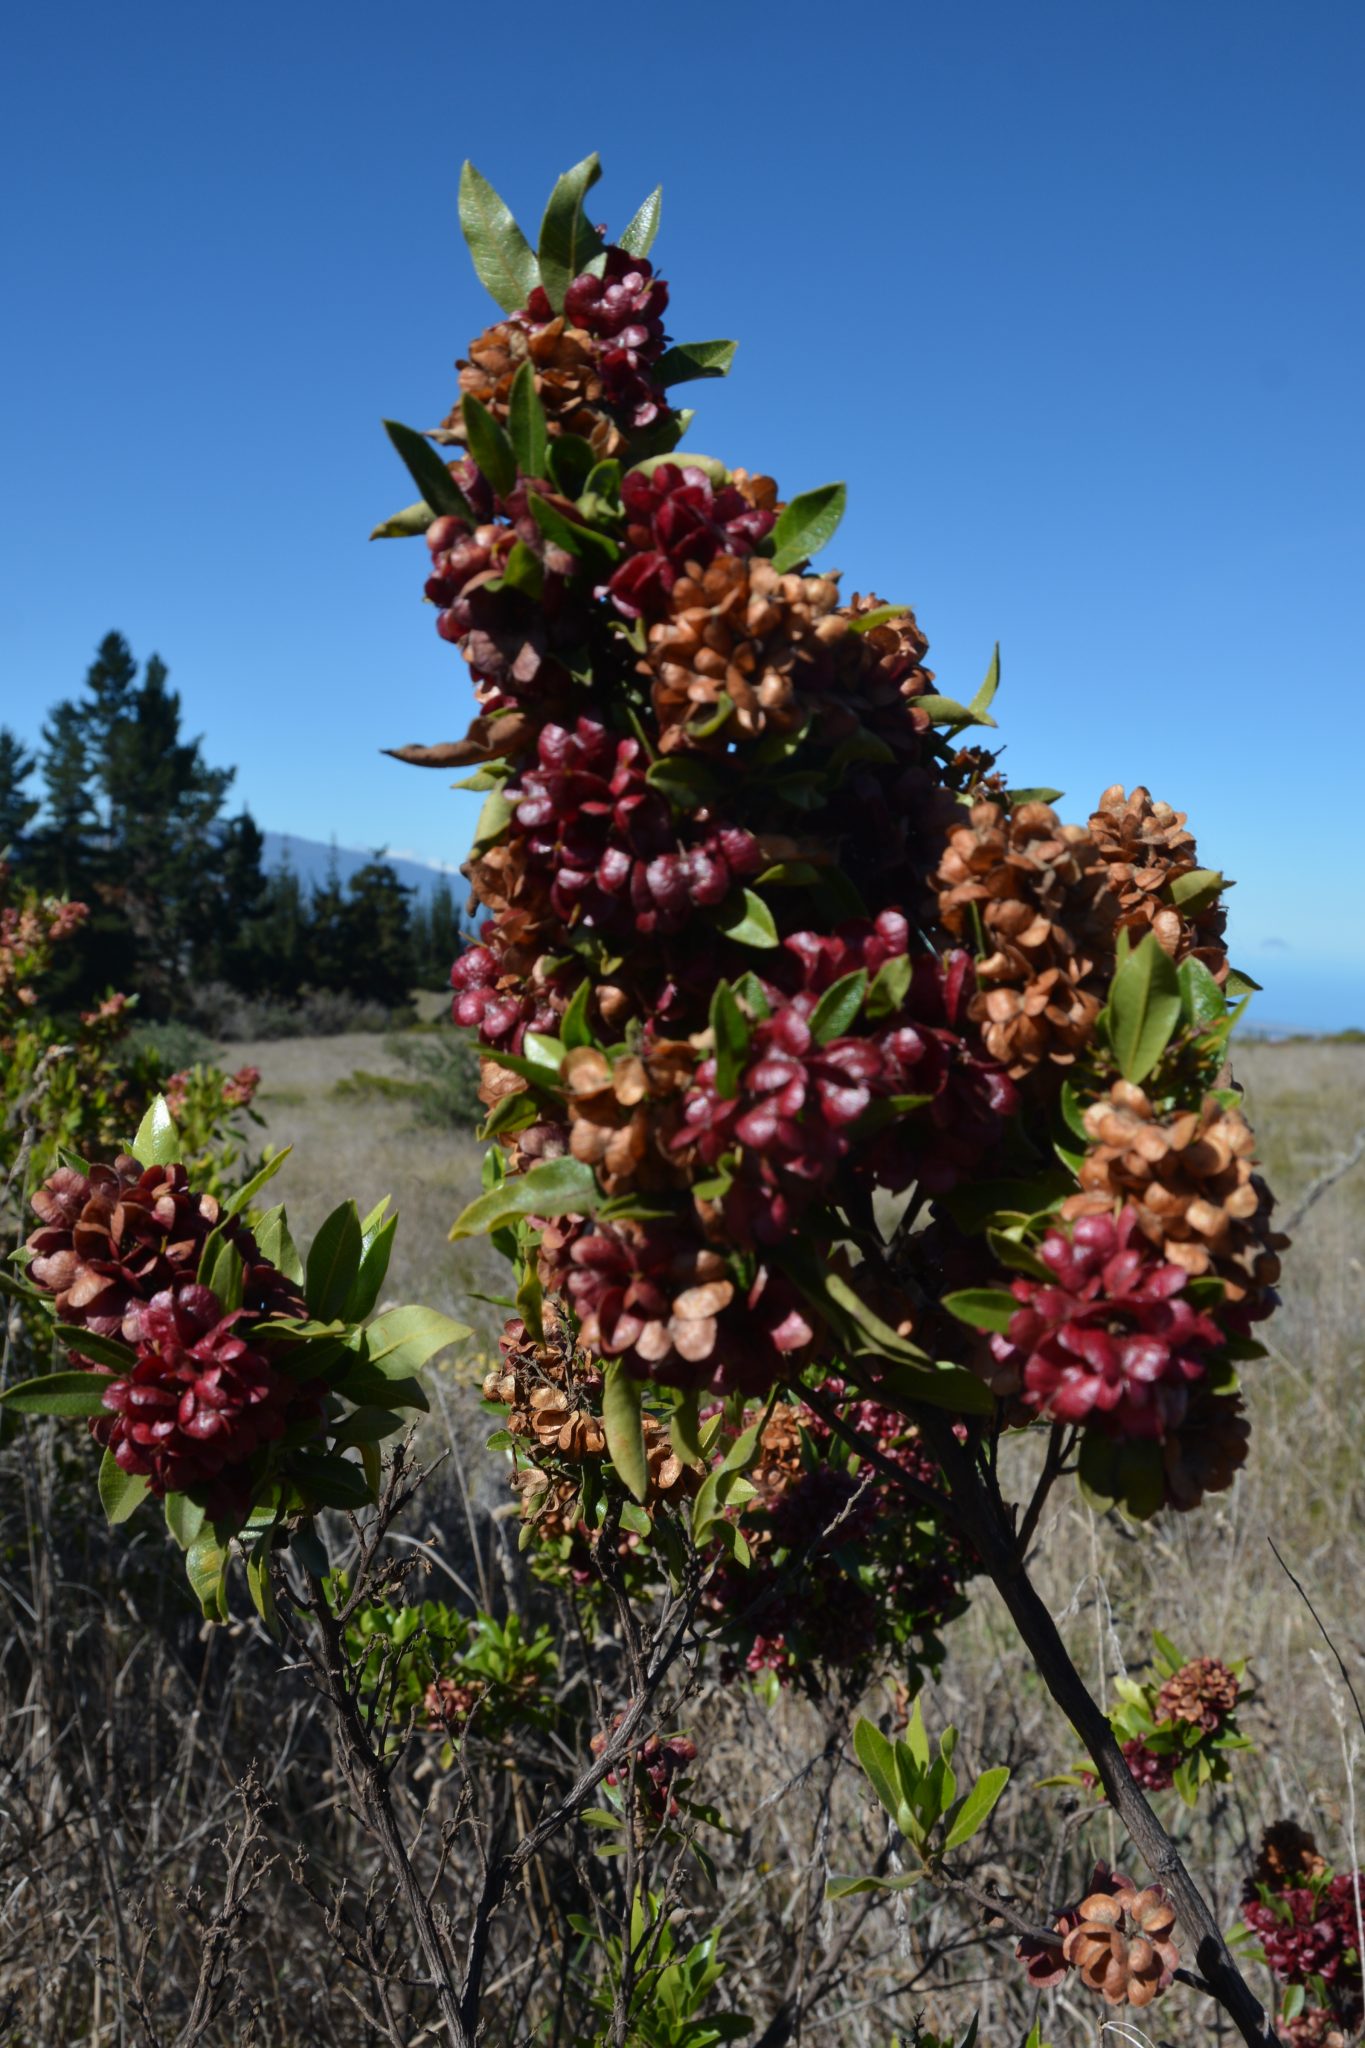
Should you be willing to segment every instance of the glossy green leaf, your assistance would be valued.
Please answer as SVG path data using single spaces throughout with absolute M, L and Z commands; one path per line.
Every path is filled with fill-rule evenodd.
M 932 723 L 950 725 L 956 728 L 977 725 L 993 727 L 997 723 L 988 713 L 978 712 L 950 697 L 929 692 L 913 699 L 915 711 L 924 711 Z
M 571 519 L 537 493 L 527 492 L 528 507 L 538 527 L 547 539 L 573 556 L 585 570 L 596 576 L 607 577 L 620 560 L 620 547 L 608 537 Z
M 467 393 L 461 400 L 461 415 L 466 445 L 474 462 L 497 496 L 505 499 L 513 492 L 517 479 L 517 460 L 507 431 L 493 417 L 478 399 Z
M 681 1394 L 669 1420 L 670 1442 L 675 1453 L 686 1463 L 697 1469 L 705 1465 L 700 1436 L 700 1395 L 695 1388 Z
M 362 1322 L 374 1309 L 388 1271 L 398 1220 L 396 1216 L 390 1216 L 368 1232 L 362 1223 L 362 1248 L 354 1285 L 343 1312 L 344 1320 L 348 1322 Z
M 688 382 L 728 375 L 739 343 L 730 339 L 675 344 L 664 352 L 653 373 L 659 385 L 665 388 Z
M 130 1147 L 132 1156 L 144 1167 L 176 1163 L 180 1156 L 180 1137 L 164 1097 L 158 1094 L 151 1103 L 143 1117 Z
M 198 1283 L 212 1290 L 226 1315 L 243 1306 L 245 1267 L 242 1253 L 218 1226 L 207 1238 L 202 1250 L 197 1273 Z
M 516 464 L 522 475 L 531 478 L 543 478 L 547 472 L 548 433 L 545 409 L 536 389 L 534 370 L 529 360 L 521 365 L 513 380 L 509 395 L 508 433 Z
M 839 482 L 794 497 L 782 511 L 773 530 L 773 566 L 783 574 L 815 554 L 831 540 L 842 519 L 846 504 L 846 486 Z
M 642 1425 L 642 1388 L 620 1361 L 608 1359 L 605 1366 L 602 1401 L 602 1416 L 608 1451 L 616 1471 L 636 1501 L 643 1503 L 648 1494 L 649 1476 Z
M 424 499 L 420 499 L 378 523 L 371 531 L 370 539 L 401 537 L 414 537 L 425 533 L 437 516 Z
M 854 1723 L 853 1744 L 859 1764 L 869 1779 L 881 1803 L 893 1819 L 897 1819 L 902 1805 L 901 1793 L 895 1767 L 893 1744 L 869 1719 L 860 1718 Z
M 202 1533 L 207 1519 L 205 1508 L 182 1493 L 170 1492 L 164 1497 L 164 1518 L 169 1532 L 182 1550 L 188 1551 Z
M 810 1018 L 810 1030 L 816 1042 L 823 1046 L 847 1032 L 861 1007 L 869 985 L 866 970 L 858 969 L 840 978 L 822 994 Z
M 1215 902 L 1223 890 L 1232 886 L 1220 872 L 1204 869 L 1195 869 L 1175 878 L 1167 885 L 1165 893 L 1169 901 L 1188 915 L 1193 915 Z
M 869 989 L 865 1006 L 867 1016 L 870 1021 L 880 1021 L 893 1015 L 901 1009 L 907 997 L 912 976 L 911 962 L 908 955 L 901 954 L 886 960 L 878 971 Z
M 130 1372 L 137 1361 L 134 1348 L 118 1339 L 99 1336 L 80 1326 L 57 1322 L 53 1328 L 54 1337 L 67 1349 L 121 1373 Z
M 657 186 L 642 203 L 617 239 L 617 245 L 636 257 L 647 257 L 659 229 L 662 207 L 662 186 Z
M 390 1378 L 406 1378 L 418 1373 L 434 1356 L 471 1336 L 469 1327 L 433 1309 L 419 1305 L 406 1305 L 387 1310 L 375 1318 L 360 1336 L 359 1351 L 365 1362 Z
M 248 1210 L 253 1204 L 257 1195 L 281 1169 L 290 1155 L 293 1146 L 285 1146 L 273 1154 L 260 1169 L 227 1200 L 223 1207 L 223 1215 L 228 1216 L 237 1216 Z
M 507 1180 L 471 1202 L 456 1220 L 449 1233 L 451 1241 L 488 1233 L 527 1215 L 555 1216 L 592 1213 L 604 1199 L 591 1166 L 567 1156 L 539 1163 L 526 1174 Z
M 745 889 L 729 897 L 716 914 L 715 921 L 720 931 L 736 942 L 754 949 L 767 950 L 779 944 L 776 924 L 766 903 L 750 889 Z
M 555 312 L 562 312 L 566 289 L 602 249 L 601 239 L 583 213 L 586 194 L 601 176 L 600 160 L 594 152 L 559 178 L 549 198 L 541 226 L 538 254 L 540 281 Z
M 1134 1084 L 1143 1081 L 1156 1067 L 1181 1020 L 1182 1002 L 1177 970 L 1153 933 L 1148 934 L 1118 969 L 1112 981 L 1106 1015 L 1111 1046 L 1123 1077 Z
M 397 421 L 385 420 L 383 424 L 390 440 L 425 502 L 436 515 L 453 515 L 472 529 L 478 522 L 446 463 L 426 439 L 418 432 Z
M 888 603 L 873 608 L 848 620 L 849 630 L 860 635 L 869 634 L 894 620 L 903 619 L 909 615 L 910 606 Z
M 1226 986 L 1226 993 L 1230 1001 L 1234 1001 L 1262 991 L 1262 985 L 1243 972 L 1234 968 L 1229 971 Z
M 502 198 L 468 160 L 462 168 L 459 193 L 459 214 L 461 227 L 478 276 L 504 314 L 523 309 L 540 279 L 535 254 Z
M 186 1556 L 186 1575 L 207 1620 L 225 1623 L 229 1618 L 226 1594 L 226 1580 L 229 1557 L 227 1548 L 219 1544 L 212 1530 L 207 1528 L 191 1545 Z
M 289 1470 L 300 1492 L 316 1506 L 353 1510 L 366 1506 L 373 1500 L 370 1486 L 362 1467 L 349 1459 L 318 1452 L 299 1452 L 294 1455 Z
M 652 786 L 661 790 L 676 807 L 688 810 L 715 799 L 720 787 L 714 771 L 706 763 L 685 755 L 663 756 L 646 770 L 646 779 Z
M 738 1095 L 740 1079 L 747 1060 L 751 1037 L 751 1028 L 729 984 L 721 980 L 717 985 L 711 1002 L 709 1020 L 713 1036 L 716 1071 L 715 1085 L 718 1096 L 726 1101 Z
M 957 1291 L 942 1298 L 942 1306 L 960 1321 L 975 1329 L 1005 1332 L 1020 1306 L 1012 1294 L 1003 1289 L 978 1288 Z
M 589 1020 L 589 1008 L 592 991 L 592 983 L 585 979 L 578 986 L 560 1020 L 560 1039 L 567 1051 L 591 1046 L 594 1042 L 592 1029 Z
M 585 488 L 588 477 L 596 466 L 598 458 L 594 449 L 586 439 L 572 434 L 560 434 L 549 442 L 547 454 L 549 476 L 557 491 L 569 499 L 576 500 Z
M 1000 649 L 998 641 L 994 648 L 992 659 L 983 683 L 973 697 L 968 708 L 971 715 L 978 720 L 982 719 L 989 711 L 999 686 L 1000 676 Z
M 39 1377 L 6 1389 L 0 1399 L 6 1407 L 19 1413 L 49 1415 L 59 1417 L 95 1417 L 106 1413 L 101 1395 L 111 1382 L 105 1373 L 64 1372 Z
M 108 1523 L 113 1526 L 128 1520 L 147 1495 L 149 1488 L 147 1477 L 126 1473 L 118 1464 L 111 1451 L 105 1450 L 98 1472 L 98 1492 Z
M 950 1821 L 942 1846 L 945 1853 L 959 1847 L 982 1827 L 1000 1798 L 1011 1775 L 1008 1767 L 995 1767 L 984 1772 L 960 1803 Z
M 275 1266 L 289 1279 L 301 1287 L 304 1277 L 303 1264 L 289 1230 L 284 1205 L 278 1205 L 266 1213 L 254 1227 L 253 1233 L 263 1259 Z
M 305 1298 L 310 1314 L 323 1323 L 342 1316 L 357 1281 L 362 1249 L 362 1236 L 357 1208 L 353 1200 L 338 1206 L 323 1222 L 310 1248 L 305 1269 Z
M 1194 956 L 1189 956 L 1178 964 L 1177 973 L 1184 1017 L 1191 1026 L 1198 1028 L 1224 1021 L 1228 1015 L 1226 998 L 1221 987 L 1205 964 Z
M 246 1574 L 249 1593 L 256 1611 L 272 1636 L 278 1639 L 281 1631 L 270 1566 L 275 1543 L 276 1529 L 272 1526 L 263 1532 L 248 1552 L 246 1563 Z
M 1009 790 L 1009 797 L 1013 806 L 1017 808 L 1027 803 L 1040 803 L 1049 805 L 1061 799 L 1064 794 L 1061 790 L 1047 786 L 1034 786 Z

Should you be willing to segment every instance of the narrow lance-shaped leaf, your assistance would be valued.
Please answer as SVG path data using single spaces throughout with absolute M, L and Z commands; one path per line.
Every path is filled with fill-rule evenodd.
M 471 508 L 440 455 L 419 432 L 399 422 L 386 419 L 383 424 L 390 440 L 420 492 L 425 503 L 436 515 L 452 515 L 471 528 L 477 523 Z
M 979 719 L 989 711 L 999 686 L 1000 676 L 1000 646 L 996 641 L 991 662 L 982 684 L 972 699 L 969 708 L 970 712 Z
M 21 1413 L 45 1414 L 61 1417 L 94 1417 L 105 1413 L 102 1395 L 111 1382 L 105 1373 L 66 1372 L 43 1376 L 8 1388 L 0 1397 L 6 1407 Z
M 119 1466 L 111 1451 L 106 1450 L 100 1464 L 98 1479 L 99 1496 L 109 1524 L 113 1526 L 127 1521 L 148 1493 L 148 1481 L 145 1476 L 129 1474 Z
M 644 1442 L 640 1384 L 626 1370 L 619 1360 L 608 1360 L 605 1369 L 603 1391 L 603 1422 L 608 1451 L 619 1475 L 637 1502 L 644 1503 L 648 1492 L 649 1474 Z
M 528 360 L 522 364 L 513 380 L 508 401 L 508 430 L 517 465 L 524 477 L 541 478 L 546 474 L 548 450 L 548 434 L 545 410 L 536 388 L 534 370 Z
M 503 1181 L 467 1206 L 450 1230 L 451 1241 L 486 1234 L 526 1215 L 590 1214 L 603 1200 L 592 1166 L 567 1156 L 540 1163 L 527 1174 Z
M 461 402 L 461 415 L 469 454 L 498 497 L 506 499 L 514 490 L 517 478 L 517 462 L 511 441 L 506 431 L 477 399 L 467 392 Z
M 773 531 L 773 565 L 780 572 L 786 572 L 827 544 L 839 526 L 846 506 L 846 486 L 838 482 L 798 495 L 789 502 L 779 517 Z
M 329 1321 L 342 1315 L 356 1281 L 362 1250 L 362 1236 L 356 1203 L 349 1201 L 338 1206 L 321 1225 L 308 1254 L 305 1279 L 305 1297 L 310 1313 L 321 1321 Z
M 425 532 L 433 522 L 436 515 L 424 499 L 419 499 L 378 523 L 371 531 L 370 538 L 414 537 Z
M 552 191 L 542 222 L 538 255 L 540 281 L 555 312 L 563 311 L 565 293 L 570 283 L 586 269 L 589 261 L 602 251 L 602 243 L 583 211 L 584 198 L 601 174 L 600 160 L 594 152 L 561 176 Z
M 662 186 L 657 186 L 642 203 L 617 239 L 617 245 L 632 255 L 642 258 L 648 256 L 659 228 L 662 208 Z
M 980 1829 L 998 1802 L 1010 1777 L 1008 1767 L 995 1767 L 985 1772 L 964 1797 L 951 1817 L 943 1845 L 945 1853 L 961 1845 Z
M 729 984 L 723 980 L 717 984 L 711 1003 L 710 1016 L 716 1072 L 715 1083 L 718 1097 L 731 1100 L 738 1092 L 740 1079 L 748 1056 L 751 1034 L 750 1027 Z
M 658 384 L 666 388 L 688 382 L 727 376 L 730 371 L 738 345 L 735 340 L 713 340 L 675 344 L 666 350 L 652 373 Z
M 858 969 L 844 976 L 830 986 L 820 998 L 810 1018 L 810 1030 L 817 1043 L 823 1045 L 842 1035 L 850 1026 L 857 1015 L 867 991 L 868 981 L 866 970 Z
M 1117 970 L 1111 985 L 1107 1016 L 1111 1045 L 1124 1079 L 1134 1083 L 1142 1082 L 1158 1064 L 1182 1017 L 1182 998 L 1177 969 L 1153 933 L 1149 933 Z
M 500 309 L 507 314 L 522 309 L 540 280 L 535 254 L 503 199 L 468 160 L 462 168 L 459 195 L 459 214 L 461 227 L 478 276 Z

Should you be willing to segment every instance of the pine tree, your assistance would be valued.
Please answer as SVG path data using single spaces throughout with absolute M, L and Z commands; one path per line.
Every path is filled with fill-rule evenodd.
M 409 1001 L 414 972 L 408 901 L 411 892 L 401 883 L 394 868 L 377 855 L 351 876 L 343 922 L 346 938 L 347 986 L 354 993 L 396 1008 Z
M 22 854 L 24 837 L 40 807 L 40 800 L 28 793 L 28 785 L 36 764 L 35 756 L 24 747 L 16 735 L 8 727 L 0 727 L 0 858 L 15 858 Z
M 64 894 L 83 894 L 89 890 L 96 855 L 92 836 L 96 819 L 90 785 L 91 771 L 82 710 L 69 699 L 56 705 L 42 731 L 43 750 L 41 761 L 45 814 L 41 830 L 35 837 L 35 864 L 44 885 Z

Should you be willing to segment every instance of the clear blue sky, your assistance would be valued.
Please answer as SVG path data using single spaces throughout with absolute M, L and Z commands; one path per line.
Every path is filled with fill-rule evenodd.
M 441 778 L 379 758 L 384 744 L 455 736 L 471 709 L 463 668 L 420 602 L 421 543 L 367 543 L 370 525 L 412 495 L 378 425 L 382 414 L 430 425 L 452 401 L 455 356 L 492 314 L 459 243 L 454 197 L 460 160 L 471 155 L 533 231 L 552 177 L 594 147 L 605 161 L 593 211 L 618 227 L 660 178 L 666 207 L 656 255 L 673 288 L 672 334 L 742 341 L 730 384 L 701 386 L 690 446 L 775 474 L 786 492 L 846 477 L 850 515 L 825 559 L 846 583 L 915 604 L 944 690 L 969 694 L 1000 637 L 1006 678 L 998 705 L 1014 780 L 1061 785 L 1077 818 L 1110 780 L 1139 781 L 1190 811 L 1204 860 L 1238 877 L 1233 928 L 1239 962 L 1267 983 L 1267 1020 L 1365 1024 L 1365 920 L 1359 915 L 1361 694 L 1357 673 L 1365 509 L 1362 392 L 1365 9 L 1349 4 L 1150 0 L 680 10 L 621 4 L 422 9 L 296 0 L 223 9 L 75 4 L 14 15 L 3 64 L 5 473 L 0 621 L 0 714 L 30 736 L 111 626 L 166 658 L 211 759 L 239 763 L 238 791 L 266 827 L 450 862 L 464 856 L 472 810 Z

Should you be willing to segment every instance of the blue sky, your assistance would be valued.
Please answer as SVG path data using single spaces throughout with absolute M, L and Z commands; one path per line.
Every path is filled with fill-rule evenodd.
M 826 559 L 854 587 L 915 604 L 944 690 L 969 695 L 1002 640 L 1001 722 L 1013 779 L 1061 785 L 1077 818 L 1110 781 L 1140 782 L 1189 811 L 1204 860 L 1238 878 L 1232 927 L 1239 962 L 1267 984 L 1267 1021 L 1365 1025 L 1365 925 L 1356 906 L 1362 699 L 1356 672 L 1365 506 L 1361 387 L 1365 9 L 1130 0 L 679 11 L 621 5 L 422 10 L 303 0 L 222 10 L 75 4 L 13 17 L 3 80 L 5 490 L 0 598 L 0 715 L 30 736 L 111 626 L 165 657 L 211 759 L 239 763 L 238 790 L 266 827 L 458 862 L 470 837 L 471 800 L 379 756 L 383 745 L 456 735 L 471 709 L 463 668 L 421 604 L 421 543 L 367 543 L 370 526 L 411 495 L 378 421 L 435 422 L 454 396 L 453 358 L 492 314 L 457 237 L 458 164 L 471 155 L 533 231 L 553 176 L 594 147 L 605 160 L 595 213 L 619 227 L 655 181 L 666 186 L 658 259 L 672 286 L 675 337 L 741 339 L 730 384 L 699 386 L 691 446 L 776 475 L 786 493 L 846 477 L 850 512 Z

